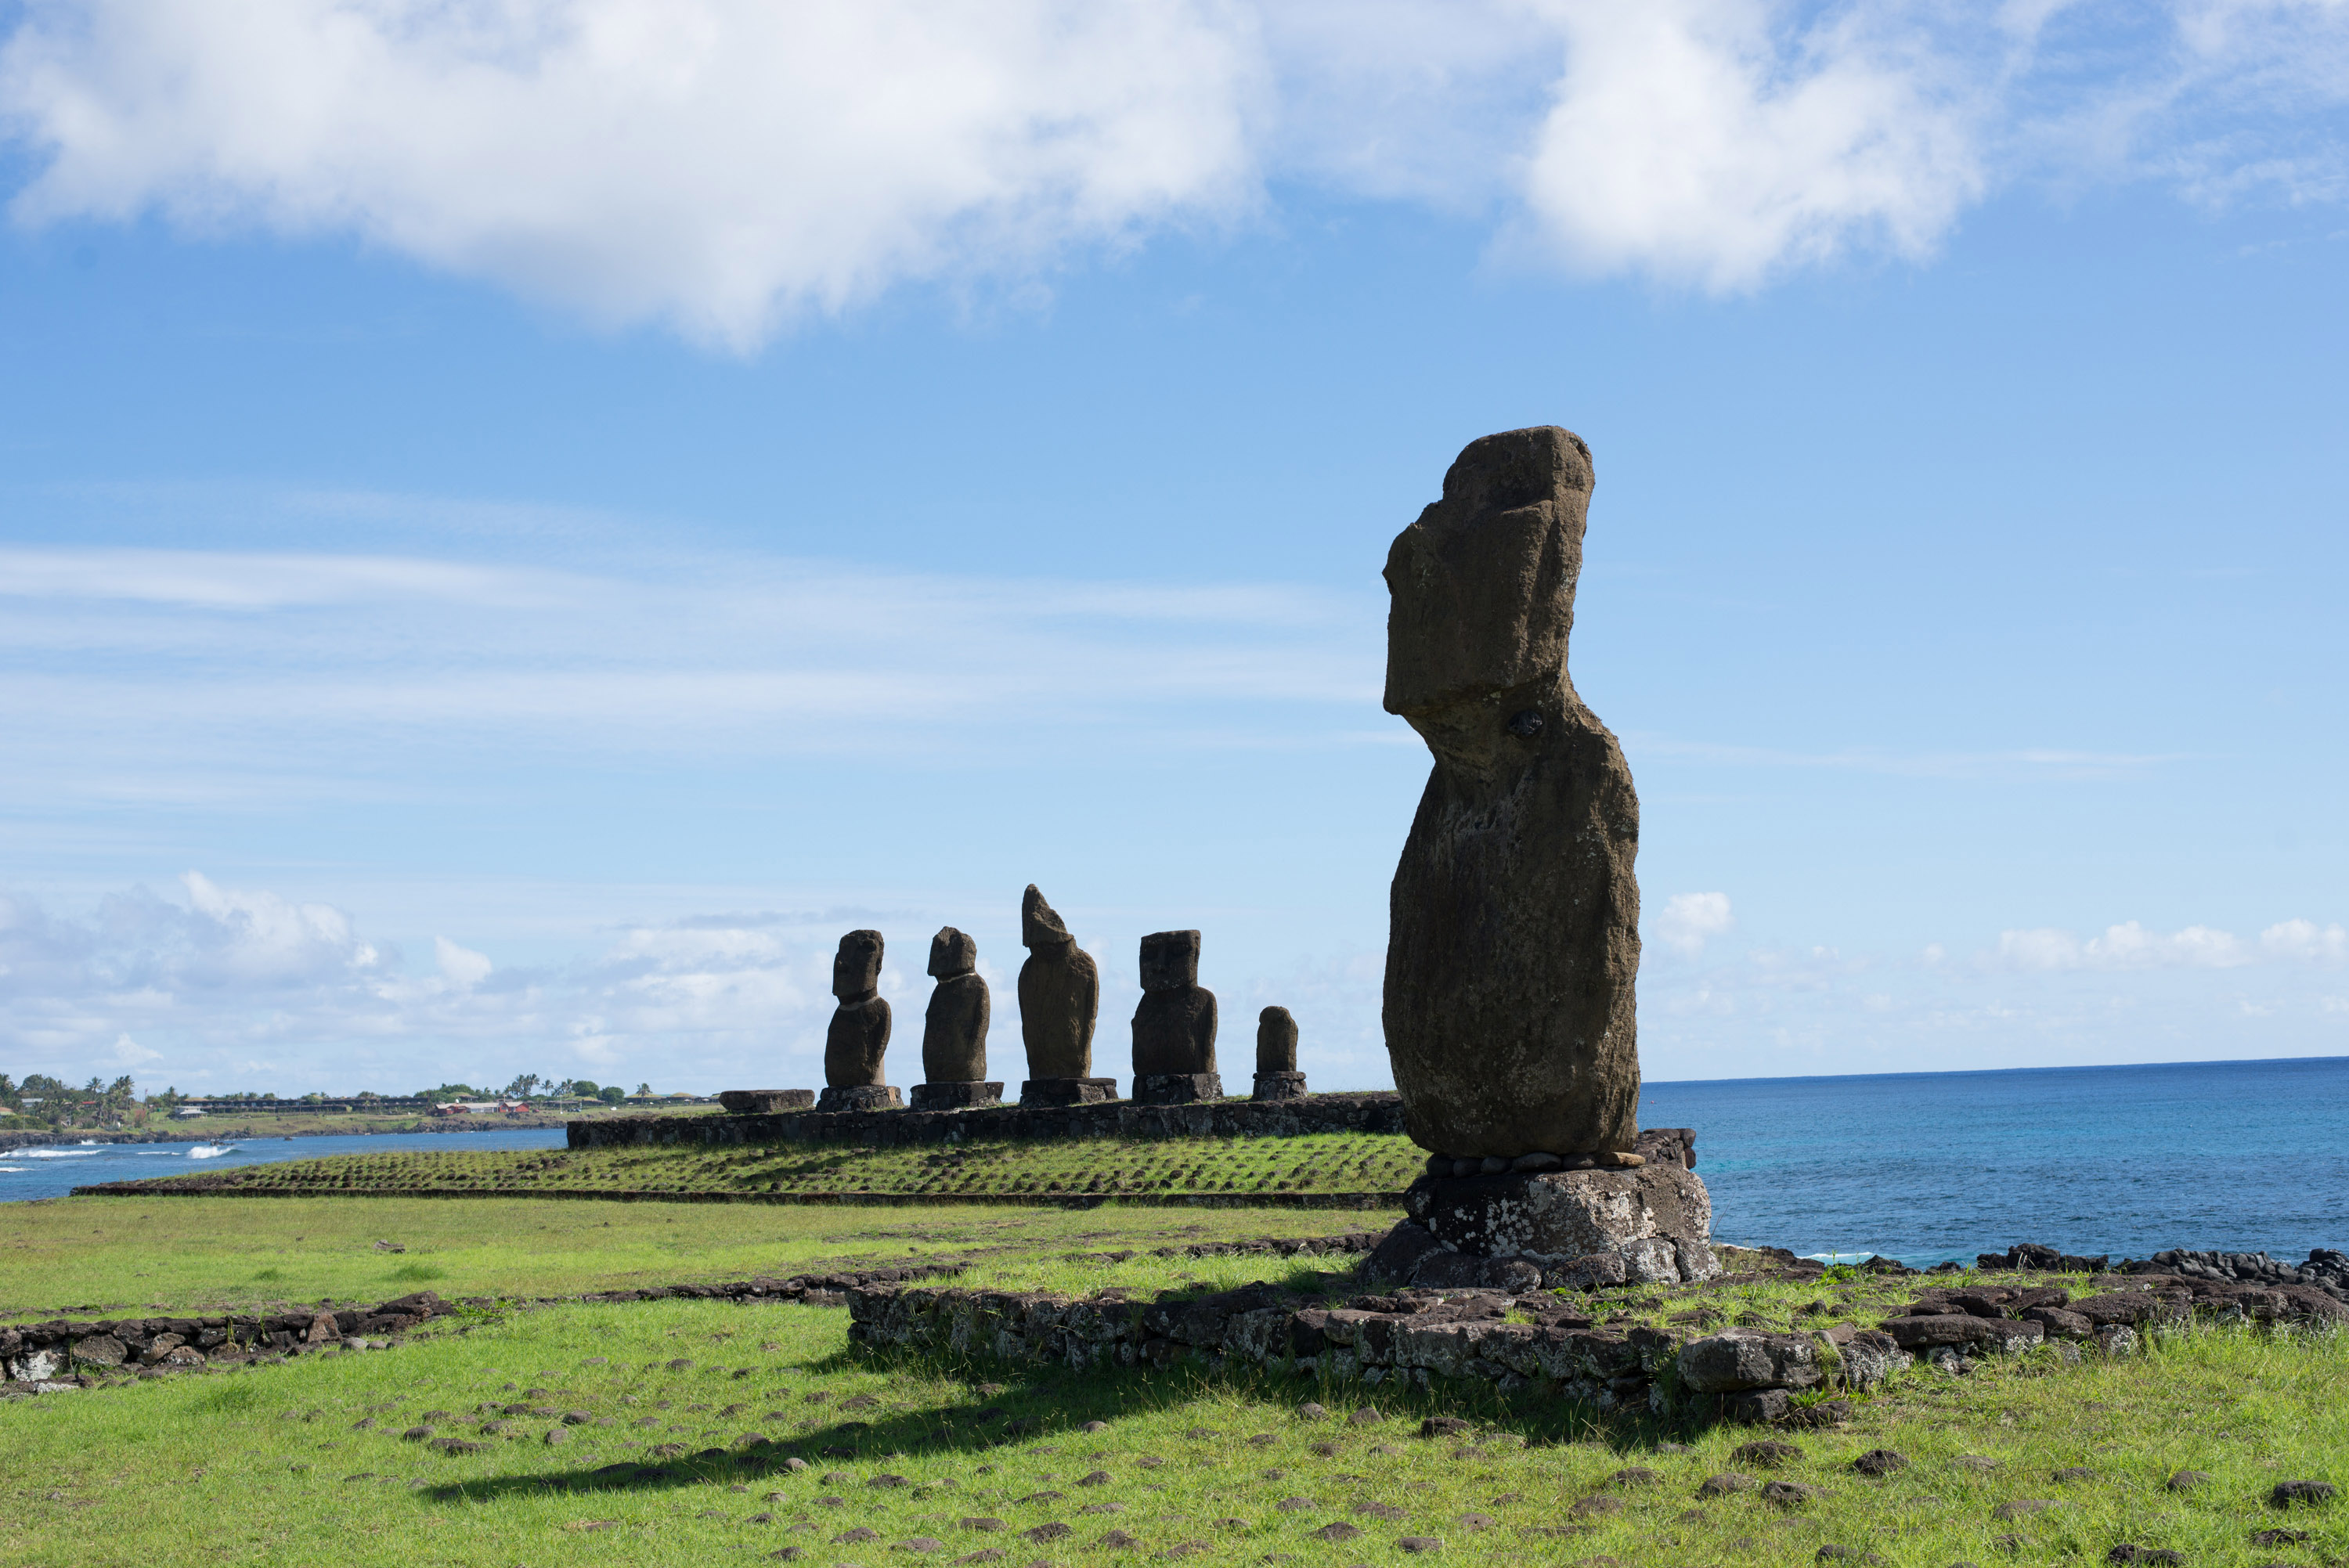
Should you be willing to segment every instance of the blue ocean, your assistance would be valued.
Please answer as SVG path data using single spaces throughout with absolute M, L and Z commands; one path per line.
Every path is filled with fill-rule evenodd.
M 2255 1251 L 2300 1259 L 2313 1247 L 2349 1245 L 2349 1057 L 2000 1071 L 1650 1083 L 1643 1088 L 1641 1124 L 1695 1128 L 1700 1172 L 1713 1195 L 1717 1241 L 1785 1246 L 1807 1255 L 1859 1257 L 1876 1252 L 1921 1266 L 2034 1241 L 2076 1253 L 2145 1256 L 2167 1247 Z M 78 1145 L 0 1151 L 0 1202 L 56 1196 L 78 1184 L 356 1151 L 560 1147 L 559 1129 L 260 1140 L 238 1144 Z
M 1806 1255 L 1883 1253 L 1920 1266 L 2033 1241 L 2079 1254 L 2145 1257 L 2163 1248 L 2223 1249 L 2303 1259 L 2311 1247 L 2349 1245 L 2349 1057 L 1974 1072 L 1655 1083 L 1642 1087 L 1641 1124 L 1696 1129 L 1698 1169 L 1713 1197 L 1716 1241 L 1784 1246 Z
M 566 1136 L 560 1128 L 274 1138 L 216 1142 L 197 1139 L 183 1142 L 110 1144 L 71 1142 L 42 1147 L 0 1150 L 0 1202 L 63 1196 L 75 1186 L 191 1173 L 254 1164 L 343 1154 L 470 1150 L 513 1150 L 563 1147 Z

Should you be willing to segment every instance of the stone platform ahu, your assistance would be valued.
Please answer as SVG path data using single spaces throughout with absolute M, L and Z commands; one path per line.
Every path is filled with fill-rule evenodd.
M 1433 767 L 1393 879 L 1382 1024 L 1411 1137 L 1430 1152 L 1429 1171 L 1409 1190 L 1406 1219 L 1374 1255 L 1372 1269 L 1393 1279 L 1456 1286 L 1701 1280 L 1719 1272 L 1709 1245 L 1710 1198 L 1692 1170 L 1693 1136 L 1640 1140 L 1634 987 L 1639 960 L 1636 793 L 1619 744 L 1574 691 L 1567 655 L 1593 470 L 1586 444 L 1564 428 L 1543 427 L 1486 436 L 1464 449 L 1444 477 L 1442 494 L 1393 542 L 1383 574 L 1392 595 L 1385 707 L 1411 723 L 1433 753 Z

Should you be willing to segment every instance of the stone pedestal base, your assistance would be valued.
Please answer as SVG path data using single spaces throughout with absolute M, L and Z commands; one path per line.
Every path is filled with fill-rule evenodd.
M 823 1090 L 816 1108 L 821 1111 L 830 1113 L 904 1109 L 904 1099 L 899 1088 L 885 1085 L 862 1085 L 846 1087 L 829 1087 Z
M 1153 1074 L 1137 1076 L 1134 1081 L 1132 1098 L 1135 1104 L 1173 1105 L 1220 1099 L 1224 1093 L 1220 1074 L 1214 1072 L 1193 1074 Z
M 1023 1080 L 1019 1102 L 1024 1106 L 1067 1106 L 1101 1103 L 1117 1099 L 1116 1079 L 1112 1078 L 1051 1078 Z
M 911 1095 L 912 1108 L 916 1110 L 947 1110 L 1001 1104 L 1004 1083 L 998 1081 L 969 1080 L 926 1083 L 914 1087 Z
M 1711 1203 L 1702 1181 L 1682 1165 L 1661 1162 L 1631 1169 L 1523 1172 L 1459 1178 L 1421 1177 L 1405 1193 L 1406 1221 L 1392 1231 L 1371 1261 L 1372 1271 L 1399 1283 L 1524 1288 L 1527 1277 L 1548 1288 L 1642 1283 L 1694 1283 L 1721 1272 L 1709 1244 Z
M 1299 1071 L 1255 1073 L 1252 1099 L 1256 1101 L 1274 1101 L 1304 1098 L 1308 1093 L 1306 1076 Z
M 816 1101 L 815 1092 L 809 1089 L 738 1089 L 722 1091 L 718 1097 L 725 1112 L 734 1115 L 767 1114 L 813 1108 Z

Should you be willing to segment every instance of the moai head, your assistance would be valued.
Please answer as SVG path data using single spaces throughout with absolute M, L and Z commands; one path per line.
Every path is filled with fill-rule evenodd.
M 1045 900 L 1035 884 L 1029 884 L 1022 900 L 1022 944 L 1031 951 L 1045 953 L 1073 944 L 1073 937 L 1061 919 Z
M 1142 988 L 1146 992 L 1181 991 L 1196 986 L 1202 933 L 1195 930 L 1155 933 L 1142 938 L 1140 947 L 1140 970 Z
M 976 964 L 976 943 L 973 937 L 951 926 L 941 929 L 934 937 L 931 944 L 927 973 L 932 977 L 943 980 L 974 973 Z
M 849 932 L 841 938 L 833 966 L 833 994 L 843 1003 L 862 1001 L 876 994 L 883 962 L 884 944 L 882 934 L 872 929 Z
M 1465 447 L 1444 477 L 1442 496 L 1394 540 L 1383 574 L 1392 594 L 1384 707 L 1428 733 L 1422 718 L 1476 699 L 1492 699 L 1564 671 L 1594 469 L 1582 439 L 1555 426 L 1490 434 Z M 1498 715 L 1496 723 L 1522 719 L 1513 713 Z

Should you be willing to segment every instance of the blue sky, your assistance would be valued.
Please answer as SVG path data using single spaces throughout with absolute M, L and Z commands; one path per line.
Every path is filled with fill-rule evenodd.
M 993 1073 L 1017 1079 L 1018 895 L 1039 882 L 1104 966 L 1098 1069 L 1123 1074 L 1138 936 L 1197 925 L 1242 1071 L 1257 1006 L 1291 1006 L 1319 1085 L 1382 1084 L 1376 1015 L 1387 884 L 1427 760 L 1381 707 L 1384 550 L 1477 434 L 1558 422 L 1589 440 L 1599 469 L 1572 664 L 1583 695 L 1624 740 L 1643 799 L 1642 1056 L 1660 1079 L 2349 1052 L 2344 491 L 2349 8 L 2315 0 L 2159 5 L 827 5 L 91 1 L 0 6 L 0 1068 L 293 1092 L 545 1074 L 692 1088 L 817 1082 L 831 944 L 850 925 L 884 930 L 909 1082 L 931 930 L 971 930 L 997 990 Z

